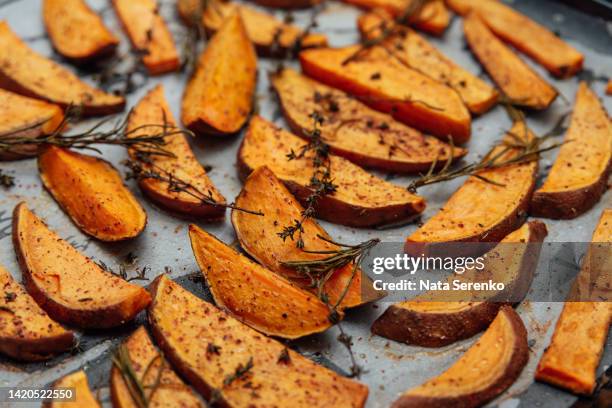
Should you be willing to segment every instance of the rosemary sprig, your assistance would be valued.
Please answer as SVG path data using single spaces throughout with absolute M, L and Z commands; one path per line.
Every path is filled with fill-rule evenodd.
M 163 356 L 159 353 L 150 361 L 141 377 L 139 378 L 133 366 L 127 347 L 122 343 L 112 357 L 112 363 L 119 371 L 133 400 L 139 408 L 147 408 L 154 394 L 161 384 L 161 378 L 165 368 Z M 152 385 L 145 385 L 144 382 L 150 371 L 158 360 L 160 362 L 156 378 Z M 147 390 L 151 391 L 147 394 Z
M 0 184 L 3 188 L 8 189 L 14 186 L 15 186 L 15 177 L 7 173 L 5 173 L 1 168 L 0 170 Z

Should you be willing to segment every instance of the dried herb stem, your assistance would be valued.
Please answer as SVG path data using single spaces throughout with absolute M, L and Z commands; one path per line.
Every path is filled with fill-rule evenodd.
M 215 406 L 221 401 L 222 397 L 222 391 L 236 381 L 246 378 L 250 373 L 254 366 L 253 356 L 249 358 L 245 364 L 238 364 L 232 373 L 227 375 L 224 379 L 221 388 L 217 388 L 212 390 L 211 396 L 208 402 L 208 406 Z
M 163 356 L 159 353 L 150 361 L 141 377 L 139 378 L 132 364 L 128 348 L 122 343 L 112 357 L 112 363 L 119 371 L 133 400 L 139 408 L 147 408 L 156 390 L 160 387 L 163 370 L 165 370 Z M 158 360 L 160 363 L 155 381 L 150 385 L 145 385 L 144 382 L 150 371 Z M 151 391 L 147 394 L 147 390 Z
M 15 186 L 15 177 L 7 173 L 5 173 L 1 168 L 0 170 L 0 184 L 3 188 L 8 189 L 14 186 Z

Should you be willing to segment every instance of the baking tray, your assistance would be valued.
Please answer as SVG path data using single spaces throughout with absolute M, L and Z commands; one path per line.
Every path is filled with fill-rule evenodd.
M 138 267 L 150 266 L 150 279 L 170 268 L 170 276 L 203 298 L 210 300 L 191 251 L 187 235 L 188 222 L 159 209 L 143 198 L 134 184 L 129 185 L 148 213 L 149 221 L 145 232 L 135 240 L 119 244 L 103 244 L 87 238 L 75 227 L 41 186 L 34 159 L 0 164 L 0 168 L 17 176 L 17 186 L 9 190 L 0 190 L 0 262 L 20 280 L 20 275 L 10 239 L 10 215 L 17 202 L 24 201 L 60 235 L 70 241 L 86 254 L 115 268 L 131 253 L 138 256 Z M 384 301 L 348 312 L 344 329 L 353 339 L 353 348 L 360 365 L 366 368 L 360 379 L 371 388 L 367 407 L 386 407 L 402 392 L 440 373 L 452 364 L 476 339 L 469 339 L 440 349 L 428 349 L 401 344 L 370 334 L 369 326 L 388 306 Z M 605 78 L 612 77 L 612 23 L 550 0 L 515 0 L 511 5 L 552 29 L 586 55 L 585 71 L 580 77 L 593 81 L 592 87 L 603 99 L 608 111 L 612 111 L 612 98 L 604 96 Z M 108 405 L 108 378 L 111 354 L 115 346 L 145 320 L 142 314 L 137 321 L 119 329 L 81 334 L 81 350 L 44 363 L 20 364 L 0 357 L 0 387 L 44 386 L 61 376 L 80 368 L 87 372 L 91 385 Z M 517 308 L 528 329 L 531 349 L 529 363 L 513 386 L 490 405 L 505 407 L 563 407 L 572 405 L 577 397 L 547 385 L 533 382 L 535 366 L 550 339 L 562 303 L 526 302 Z M 235 166 L 235 157 L 242 136 L 192 139 L 192 147 L 200 161 L 211 168 L 209 173 L 216 186 L 230 200 L 239 193 L 241 186 Z M 39 0 L 4 0 L 8 3 L 0 8 L 0 19 L 7 20 L 13 29 L 37 51 L 57 59 L 44 35 Z M 350 365 L 349 355 L 337 339 L 337 327 L 324 333 L 290 343 L 292 347 L 307 356 L 340 372 L 345 372 Z M 354 43 L 358 39 L 355 22 L 359 12 L 350 6 L 330 1 L 318 18 L 318 30 L 327 34 L 332 45 L 338 46 Z M 612 194 L 609 190 L 596 207 L 577 219 L 562 222 L 545 220 L 549 230 L 548 242 L 588 242 L 597 220 L 604 207 L 612 205 Z M 474 160 L 487 151 L 511 124 L 500 106 L 473 121 L 473 135 L 466 160 Z M 382 230 L 355 229 L 321 222 L 335 240 L 350 244 L 379 236 L 385 242 L 402 242 L 417 226 L 411 225 Z M 474 73 L 482 73 L 481 68 L 465 48 L 460 19 L 455 18 L 443 38 L 430 40 L 450 57 Z M 257 105 L 260 114 L 284 127 L 277 103 L 269 89 L 267 72 L 276 68 L 276 62 L 260 58 Z M 163 83 L 172 110 L 179 118 L 180 102 L 186 78 L 180 73 L 147 80 L 146 84 L 128 97 L 128 107 L 134 105 L 154 84 Z M 540 134 L 551 128 L 558 118 L 572 107 L 559 98 L 546 112 L 528 114 L 528 123 L 533 130 Z M 419 191 L 429 201 L 423 220 L 435 213 L 463 180 L 459 179 L 447 183 L 426 187 Z M 175 13 L 175 1 L 160 1 L 160 11 L 168 21 L 178 43 L 184 40 L 185 32 Z M 224 222 L 200 224 L 228 244 L 236 240 L 227 216 Z M 106 1 L 91 0 L 91 6 L 102 13 L 105 21 L 114 32 L 123 35 L 113 12 Z M 574 97 L 578 78 L 558 82 L 537 66 L 533 68 L 547 78 L 571 101 Z M 102 151 L 105 158 L 122 170 L 121 161 L 126 158 L 125 149 L 105 146 Z M 599 372 L 612 363 L 612 337 L 609 337 Z M 305 27 L 311 16 L 311 10 L 293 13 L 296 23 Z M 380 174 L 398 185 L 407 185 L 412 178 Z M 549 169 L 556 153 L 550 153 L 541 159 L 541 169 Z M 76 126 L 75 130 L 86 128 L 93 120 Z M 128 41 L 122 36 L 122 49 L 127 50 Z M 19 408 L 38 404 L 18 404 Z

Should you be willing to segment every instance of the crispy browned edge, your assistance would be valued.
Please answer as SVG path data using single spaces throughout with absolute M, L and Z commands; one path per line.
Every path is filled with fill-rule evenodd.
M 554 219 L 571 219 L 576 218 L 590 209 L 597 204 L 608 188 L 608 179 L 612 171 L 612 158 L 608 163 L 607 167 L 598 180 L 589 186 L 574 190 L 559 192 L 535 192 L 531 200 L 529 208 L 529 212 L 532 216 Z
M 26 206 L 26 202 L 21 202 L 15 208 L 13 212 L 12 225 L 12 236 L 13 244 L 18 262 L 23 273 L 24 285 L 27 291 L 40 306 L 55 320 L 80 327 L 85 328 L 112 328 L 127 322 L 119 318 L 124 313 L 117 313 L 118 309 L 125 305 L 125 302 L 109 308 L 103 308 L 88 310 L 76 310 L 68 309 L 46 296 L 44 292 L 40 290 L 30 276 L 36 272 L 31 271 L 26 260 L 25 249 L 21 243 L 18 226 L 20 221 L 19 211 L 22 206 Z M 142 293 L 139 296 L 140 305 L 127 305 L 141 310 L 147 307 L 151 300 L 147 291 L 143 289 Z M 137 312 L 133 317 L 136 317 Z
M 527 363 L 529 358 L 529 353 L 527 339 L 527 332 L 523 323 L 519 315 L 510 306 L 505 306 L 500 309 L 499 313 L 505 313 L 513 328 L 515 337 L 513 354 L 503 376 L 498 381 L 491 384 L 483 390 L 469 394 L 452 397 L 444 397 L 440 398 L 403 395 L 391 405 L 392 408 L 436 407 L 476 407 L 484 404 L 494 398 L 514 383 Z
M 426 347 L 441 347 L 463 339 L 469 338 L 486 329 L 493 320 L 501 307 L 509 303 L 493 301 L 487 302 L 477 302 L 469 308 L 456 313 L 425 313 L 391 305 L 374 323 L 371 329 L 372 333 L 393 340 Z M 529 222 L 530 235 L 529 243 L 542 242 L 547 234 L 547 230 L 544 223 L 537 221 Z M 519 275 L 533 275 L 534 261 L 537 263 L 538 254 L 525 253 L 522 259 Z M 530 286 L 523 288 L 526 293 Z
M 317 217 L 335 223 L 352 227 L 365 228 L 383 225 L 403 221 L 407 222 L 419 216 L 421 212 L 416 210 L 412 204 L 408 205 L 404 204 L 373 208 L 367 208 L 348 204 L 329 195 L 323 195 L 317 202 L 316 211 Z M 292 182 L 280 179 L 302 205 L 306 203 L 308 198 L 311 194 L 312 190 L 305 186 Z M 242 151 L 245 142 L 246 136 L 244 137 L 238 150 L 237 157 L 237 166 L 240 179 L 244 182 L 254 169 L 250 168 L 242 158 Z

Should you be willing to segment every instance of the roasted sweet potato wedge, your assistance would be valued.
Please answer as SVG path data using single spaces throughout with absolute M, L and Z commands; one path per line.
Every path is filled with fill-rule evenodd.
M 436 160 L 441 164 L 445 163 L 452 152 L 454 158 L 459 159 L 467 153 L 465 149 L 453 148 L 449 145 L 393 120 L 390 116 L 373 110 L 343 92 L 314 81 L 290 69 L 285 69 L 272 75 L 272 84 L 278 96 L 286 120 L 293 132 L 308 140 L 308 129 L 313 126 L 312 112 L 318 112 L 325 118 L 320 127 L 321 137 L 330 147 L 332 152 L 361 166 L 383 170 L 403 173 L 426 172 Z
M 74 74 L 51 60 L 40 55 L 28 47 L 10 28 L 6 22 L 0 20 L 0 87 L 23 95 L 52 102 L 64 108 L 71 105 L 80 106 L 82 115 L 104 115 L 122 111 L 125 104 L 125 98 L 106 93 L 83 82 Z
M 0 314 L 0 353 L 7 355 L 17 360 L 30 361 L 36 361 L 48 359 L 54 355 L 71 349 L 74 343 L 74 333 L 65 329 L 50 318 L 13 278 L 10 273 L 0 266 Z
M 519 315 L 511 307 L 503 306 L 483 336 L 463 354 L 459 360 L 443 373 L 421 385 L 408 391 L 392 404 L 392 408 L 411 407 L 478 407 L 493 399 L 504 391 L 517 379 L 527 362 L 529 357 L 526 329 Z
M 309 7 L 314 6 L 323 2 L 325 0 L 251 0 L 260 5 L 267 7 L 281 8 L 288 9 L 305 8 Z
M 573 297 L 579 287 L 580 280 L 585 277 L 590 280 L 599 278 L 585 276 L 594 273 L 585 261 L 559 318 L 550 344 L 544 353 L 537 368 L 535 376 L 537 380 L 546 382 L 579 394 L 592 394 L 597 384 L 596 372 L 605 346 L 612 317 L 612 305 L 609 298 L 598 301 L 588 301 Z M 593 243 L 589 251 L 600 250 L 608 263 L 612 257 L 611 245 L 612 241 L 612 209 L 605 209 L 600 219 L 592 238 Z M 603 273 L 605 287 L 609 292 L 610 268 Z M 586 255 L 585 260 L 590 258 Z
M 349 47 L 334 49 L 330 48 L 305 50 L 300 53 L 300 60 L 303 71 L 309 76 L 328 85 L 338 88 L 361 99 L 373 108 L 391 114 L 395 119 L 439 137 L 446 141 L 450 135 L 456 145 L 469 141 L 471 129 L 471 120 L 470 115 L 460 96 L 452 89 L 417 71 L 407 67 L 397 60 L 387 58 L 388 52 L 382 47 L 374 47 L 365 51 L 359 44 Z
M 251 214 L 233 210 L 231 219 L 238 239 L 243 249 L 261 264 L 275 272 L 280 274 L 303 288 L 313 291 L 311 279 L 293 268 L 283 265 L 283 262 L 325 259 L 328 255 L 308 253 L 304 251 L 328 251 L 339 250 L 338 246 L 328 241 L 330 238 L 326 231 L 315 221 L 309 218 L 304 221 L 301 236 L 304 243 L 304 249 L 297 248 L 295 240 L 281 238 L 278 234 L 287 226 L 292 225 L 302 217 L 303 208 L 282 183 L 267 167 L 259 167 L 248 177 L 243 188 L 235 202 L 239 207 L 259 209 L 265 216 L 256 216 Z M 356 306 L 374 300 L 363 297 L 361 280 L 368 278 L 359 270 L 353 275 L 354 265 L 349 264 L 334 273 L 324 286 L 324 292 L 328 294 L 330 304 L 336 304 L 344 291 L 348 287 L 341 306 L 348 307 Z
M 398 58 L 403 64 L 424 74 L 454 89 L 460 96 L 472 114 L 483 114 L 495 105 L 499 96 L 498 92 L 484 81 L 461 67 L 443 54 L 422 36 L 406 27 L 400 26 L 393 26 L 392 16 L 383 10 L 376 10 L 372 12 L 362 14 L 358 20 L 358 27 L 363 38 L 372 40 L 378 38 L 384 30 L 394 30 L 395 34 L 391 35 L 383 44 L 389 51 L 387 58 Z
M 327 39 L 325 35 L 316 33 L 305 33 L 298 27 L 281 21 L 272 15 L 242 4 L 229 2 L 225 3 L 217 2 L 206 8 L 202 18 L 203 24 L 207 31 L 212 33 L 220 29 L 225 19 L 235 13 L 240 13 L 248 36 L 256 48 L 258 54 L 266 56 L 282 56 L 288 51 L 298 47 L 302 48 L 322 47 L 327 46 Z
M 42 135 L 50 134 L 61 126 L 64 116 L 62 110 L 59 106 L 35 99 L 22 96 L 18 94 L 0 89 L 0 143 L 2 142 L 3 136 L 31 138 L 33 139 Z M 0 160 L 11 160 L 29 157 L 36 155 L 38 148 L 35 146 L 16 146 L 6 151 L 0 144 Z
M 98 240 L 110 242 L 134 238 L 144 230 L 147 220 L 145 211 L 124 184 L 119 174 L 111 164 L 102 159 L 49 145 L 38 157 L 38 165 L 41 179 L 46 189 L 82 231 Z
M 71 408 L 75 407 L 92 408 L 101 408 L 101 405 L 90 389 L 89 386 L 87 377 L 84 371 L 80 370 L 64 377 L 56 381 L 52 384 L 52 388 L 57 389 L 72 389 L 74 398 L 73 400 L 60 400 L 49 402 L 44 402 L 42 406 L 44 408 Z
M 536 216 L 560 219 L 569 219 L 577 217 L 590 209 L 599 201 L 606 190 L 609 176 L 612 169 L 612 125 L 605 108 L 594 92 L 590 89 L 586 83 L 582 82 L 579 86 L 570 126 L 565 136 L 565 143 L 560 149 L 557 157 L 543 185 L 534 192 L 530 207 L 530 213 Z
M 167 152 L 172 153 L 175 157 L 159 155 L 150 155 L 145 161 L 139 160 L 138 152 L 133 149 L 129 149 L 130 157 L 141 165 L 145 171 L 149 171 L 161 175 L 164 180 L 178 179 L 194 187 L 183 191 L 178 191 L 166 181 L 155 178 L 140 178 L 139 187 L 153 202 L 172 211 L 192 216 L 208 218 L 221 218 L 225 213 L 225 199 L 209 179 L 204 168 L 198 161 L 184 135 L 174 131 L 165 138 L 166 143 L 163 147 Z M 150 91 L 135 107 L 130 114 L 126 130 L 131 138 L 144 135 L 151 130 L 152 125 L 161 126 L 165 125 L 170 129 L 178 129 L 170 109 L 165 98 L 163 86 L 159 85 Z M 214 205 L 203 202 L 197 191 L 208 197 L 220 205 Z M 160 132 L 157 127 L 155 131 Z
M 612 79 L 610 80 L 608 80 L 606 88 L 606 94 L 611 95 L 612 95 Z
M 434 35 L 442 35 L 450 23 L 450 14 L 442 0 L 426 1 L 418 13 L 409 19 L 410 25 Z M 379 9 L 384 10 L 395 18 L 403 15 L 409 7 L 412 7 L 416 0 L 342 0 L 346 3 L 352 4 L 367 9 Z
M 323 331 L 331 326 L 328 316 L 330 312 L 328 307 L 313 294 L 299 289 L 277 274 L 251 261 L 195 225 L 190 225 L 189 232 L 192 248 L 198 264 L 208 283 L 209 288 L 215 300 L 216 305 L 247 325 L 267 335 L 293 339 Z
M 222 26 L 209 42 L 206 48 L 199 58 L 196 69 L 185 90 L 182 102 L 182 122 L 191 130 L 197 134 L 213 133 L 218 134 L 232 134 L 238 132 L 245 124 L 252 110 L 256 85 L 257 67 L 257 59 L 253 45 L 249 38 L 239 13 L 235 13 L 226 19 Z
M 68 324 L 85 328 L 105 328 L 118 326 L 132 319 L 151 302 L 147 291 L 139 286 L 131 284 L 103 269 L 53 232 L 34 214 L 28 208 L 24 202 L 15 207 L 13 218 L 13 241 L 16 253 L 23 275 L 26 289 L 36 301 L 53 319 Z
M 461 275 L 455 274 L 448 279 L 449 285 L 454 280 L 467 283 L 484 282 L 491 281 L 505 284 L 503 291 L 479 291 L 475 293 L 439 291 L 425 292 L 408 301 L 393 304 L 375 322 L 372 327 L 372 333 L 394 340 L 426 347 L 441 347 L 463 339 L 469 338 L 487 328 L 503 305 L 509 303 L 517 303 L 526 295 L 534 275 L 539 255 L 540 246 L 547 233 L 546 226 L 541 222 L 532 220 L 503 239 L 498 246 L 487 253 L 484 270 L 469 270 Z
M 463 242 L 499 242 L 512 231 L 516 229 L 523 223 L 534 188 L 538 165 L 537 160 L 482 171 L 477 175 L 488 180 L 488 182 L 473 175 L 453 194 L 441 210 L 406 239 L 406 252 L 420 252 L 421 250 L 435 252 L 436 243 Z M 524 122 L 516 122 L 503 140 L 514 144 L 518 138 L 526 143 L 534 137 Z M 520 154 L 520 149 L 509 149 L 496 160 L 506 160 Z M 502 144 L 491 151 L 491 157 L 495 157 L 506 148 Z M 468 251 L 474 248 L 466 247 Z
M 582 69 L 584 59 L 583 55 L 546 28 L 501 2 L 496 0 L 445 0 L 449 7 L 458 13 L 464 15 L 474 11 L 496 35 L 530 57 L 543 66 L 551 73 L 558 77 L 564 78 L 574 75 Z
M 210 304 L 196 297 L 163 275 L 155 280 L 152 290 L 154 299 L 149 311 L 149 320 L 155 339 L 178 372 L 209 400 L 212 398 L 223 405 L 240 408 L 256 405 L 269 406 L 284 406 L 289 400 L 292 407 L 363 407 L 369 391 L 365 385 L 343 377 L 287 348 L 282 344 L 257 332 Z M 239 378 L 233 378 L 237 369 L 245 373 Z
M 180 66 L 180 58 L 170 31 L 159 12 L 156 0 L 112 0 L 114 8 L 134 48 L 142 52 L 142 61 L 150 75 L 157 75 L 178 70 Z
M 87 4 L 84 0 L 43 0 L 43 20 L 50 39 L 55 49 L 64 57 L 78 63 L 83 63 L 112 54 L 115 50 L 119 43 L 119 39 L 105 26 L 103 21 Z
M 137 400 L 138 392 L 130 391 L 130 386 L 134 385 L 131 375 L 135 376 L 138 382 L 144 387 L 149 407 L 182 408 L 203 408 L 203 404 L 191 388 L 184 383 L 176 374 L 162 355 L 153 344 L 145 328 L 141 325 L 121 346 L 114 358 L 110 381 L 111 396 L 114 408 L 137 408 L 141 406 Z
M 368 173 L 359 167 L 342 158 L 331 155 L 330 159 L 333 182 L 337 187 L 335 192 L 325 195 L 318 200 L 316 207 L 316 216 L 339 224 L 359 227 L 367 227 L 405 220 L 422 212 L 426 205 L 424 199 L 390 183 Z M 305 205 L 307 198 L 312 193 L 311 180 L 314 170 L 312 157 L 313 151 L 308 152 L 304 157 L 288 160 L 287 155 L 292 151 L 297 152 L 307 143 L 300 138 L 278 128 L 258 115 L 252 119 L 238 154 L 238 164 L 240 173 L 243 178 L 259 166 L 268 166 L 296 197 Z
M 470 13 L 464 20 L 464 34 L 470 48 L 489 75 L 507 97 L 516 105 L 524 106 L 533 109 L 545 109 L 554 101 L 558 94 L 556 90 L 540 76 L 516 54 L 490 31 L 486 24 L 481 20 L 478 14 Z

